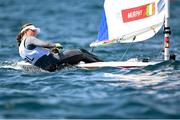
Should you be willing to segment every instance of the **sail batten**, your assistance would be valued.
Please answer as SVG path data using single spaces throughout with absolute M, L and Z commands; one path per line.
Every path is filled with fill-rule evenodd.
M 96 47 L 100 45 L 104 45 L 114 43 L 120 42 L 121 43 L 127 43 L 132 42 L 134 35 L 136 38 L 133 42 L 138 42 L 146 40 L 154 36 L 161 28 L 163 24 L 165 15 L 164 4 L 165 4 L 164 0 L 135 0 L 137 1 L 128 0 L 124 1 L 120 0 L 105 0 L 104 6 L 104 10 L 101 24 L 98 36 L 97 41 L 92 43 L 90 46 L 92 47 Z

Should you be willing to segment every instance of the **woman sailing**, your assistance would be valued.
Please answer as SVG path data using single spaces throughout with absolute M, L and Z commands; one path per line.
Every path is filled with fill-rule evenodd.
M 34 25 L 30 23 L 29 23 L 22 26 L 20 31 L 18 35 L 17 36 L 17 40 L 19 48 L 19 53 L 22 58 L 33 65 L 34 65 L 41 68 L 42 69 L 52 72 L 53 71 L 61 69 L 66 66 L 70 65 L 74 65 L 79 63 L 81 61 L 86 62 L 84 63 L 100 62 L 102 61 L 94 55 L 83 49 L 76 49 L 72 50 L 62 51 L 56 50 L 58 49 L 62 49 L 62 45 L 59 43 L 52 43 L 41 40 L 35 37 L 37 36 L 37 35 L 40 31 L 41 30 Z

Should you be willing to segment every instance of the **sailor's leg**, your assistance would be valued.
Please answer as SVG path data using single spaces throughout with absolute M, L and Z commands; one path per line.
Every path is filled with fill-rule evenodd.
M 85 57 L 89 58 L 93 59 L 92 58 L 96 61 L 94 62 L 102 62 L 104 61 L 100 59 L 95 55 L 91 53 L 84 49 L 80 49 L 80 50 L 83 54 Z
M 35 66 L 39 67 L 45 70 L 52 71 L 54 71 L 58 69 L 61 69 L 69 65 L 73 65 L 77 64 L 82 61 L 86 63 L 99 62 L 101 62 L 101 60 L 97 58 L 98 57 L 94 55 L 83 49 L 80 50 L 76 49 L 74 50 L 69 50 L 64 52 L 58 53 L 52 53 L 48 55 L 45 55 L 38 60 L 35 64 Z
M 81 51 L 77 50 L 69 50 L 64 52 L 63 51 L 63 55 L 61 52 L 61 56 L 60 54 L 61 58 L 60 63 L 65 63 L 66 64 L 73 65 L 77 64 L 81 61 L 83 60 L 83 55 Z
M 98 62 L 103 61 L 99 59 L 94 55 L 85 50 L 79 50 L 75 49 L 77 50 L 69 50 L 63 53 L 63 56 L 61 62 L 70 64 L 71 65 L 77 64 L 81 61 L 84 61 L 86 63 Z
M 59 60 L 55 58 L 53 54 L 48 54 L 50 55 L 45 55 L 40 58 L 36 61 L 35 66 L 36 66 L 43 69 L 51 72 L 57 70 L 58 68 L 59 70 L 61 66 L 59 64 Z

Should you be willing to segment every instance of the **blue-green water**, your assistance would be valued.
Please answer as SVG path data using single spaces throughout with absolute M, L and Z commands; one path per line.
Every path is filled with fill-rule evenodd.
M 31 22 L 40 27 L 41 31 L 39 38 L 56 42 L 61 42 L 65 49 L 76 48 L 82 47 L 90 50 L 89 43 L 96 39 L 99 27 L 103 5 L 103 0 L 22 0 L 0 0 L 0 7 L 0 62 L 0 118 L 180 118 L 180 52 L 179 42 L 180 36 L 179 8 L 180 4 L 180 0 L 172 0 L 170 25 L 172 30 L 171 44 L 172 48 L 171 51 L 177 54 L 177 62 L 163 62 L 157 65 L 136 69 L 123 69 L 105 68 L 89 71 L 76 68 L 69 68 L 59 71 L 51 73 L 41 71 L 37 72 L 22 70 L 15 64 L 22 59 L 19 56 L 15 38 L 20 26 L 24 23 Z M 142 43 L 134 44 L 125 57 L 125 59 L 140 56 L 148 56 L 153 59 L 162 59 L 161 53 L 163 40 L 163 35 L 161 31 L 156 37 L 147 41 Z M 107 61 L 120 59 L 127 47 L 127 44 L 118 44 L 95 49 L 94 53 L 103 59 Z

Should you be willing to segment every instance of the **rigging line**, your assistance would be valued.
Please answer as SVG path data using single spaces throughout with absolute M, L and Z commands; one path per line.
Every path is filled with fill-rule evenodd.
M 94 52 L 94 48 L 96 47 L 92 47 L 91 50 L 91 52 Z
M 91 46 L 91 52 L 94 52 L 94 49 L 97 48 L 93 46 L 92 48 Z M 94 42 L 96 42 L 95 40 Z
M 157 33 L 153 27 L 152 29 L 155 35 L 154 37 L 156 41 L 158 41 L 157 37 Z M 158 55 L 156 55 L 156 57 L 161 55 L 162 53 L 162 49 L 160 49 L 158 53 Z M 163 43 L 161 41 L 160 44 L 162 47 L 163 49 Z
M 129 49 L 132 45 L 132 44 L 136 38 L 136 35 L 135 37 L 134 35 L 133 40 L 127 48 L 120 60 L 122 61 L 124 58 Z

